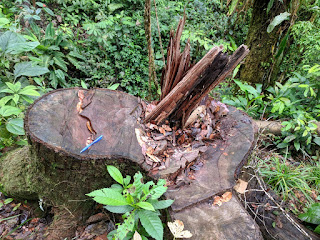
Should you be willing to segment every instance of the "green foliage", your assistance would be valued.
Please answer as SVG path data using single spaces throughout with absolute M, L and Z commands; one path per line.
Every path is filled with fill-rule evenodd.
M 259 173 L 266 181 L 284 200 L 291 199 L 295 198 L 295 191 L 299 191 L 303 193 L 309 203 L 313 203 L 314 201 L 311 197 L 312 189 L 318 187 L 314 184 L 317 184 L 319 180 L 317 174 L 317 165 L 313 166 L 300 163 L 298 165 L 294 165 L 284 159 L 280 157 L 274 156 L 265 160 L 259 160 Z
M 93 191 L 87 195 L 93 198 L 96 202 L 105 205 L 104 208 L 111 212 L 123 214 L 124 222 L 118 225 L 117 230 L 110 233 L 107 237 L 112 237 L 112 239 L 131 239 L 136 230 L 141 236 L 146 237 L 150 236 L 158 240 L 163 239 L 163 227 L 159 217 L 160 213 L 158 210 L 168 208 L 173 202 L 173 200 L 158 200 L 166 192 L 167 188 L 163 185 L 167 182 L 161 178 L 156 185 L 152 180 L 144 184 L 142 174 L 139 172 L 134 175 L 133 179 L 133 183 L 130 183 L 132 177 L 128 176 L 124 178 L 119 170 L 113 166 L 107 166 L 107 169 L 110 175 L 118 184 L 113 184 L 111 187 Z
M 320 21 L 319 17 L 320 11 L 320 1 L 315 1 L 311 2 L 307 0 L 302 6 L 300 10 L 301 14 L 295 23 L 290 30 L 290 37 L 287 45 L 289 45 L 287 51 L 285 49 L 284 60 L 279 69 L 287 75 L 293 72 L 300 72 L 300 70 L 304 65 L 308 65 L 312 66 L 319 63 L 320 59 Z
M 276 26 L 280 24 L 284 21 L 289 19 L 289 17 L 291 14 L 287 12 L 282 12 L 284 13 L 281 13 L 274 18 L 268 26 L 267 31 L 269 33 L 271 33 Z M 267 11 L 268 13 L 268 10 Z
M 22 112 L 26 103 L 31 103 L 35 100 L 32 98 L 40 96 L 40 94 L 35 86 L 29 85 L 22 87 L 21 82 L 17 82 L 14 84 L 6 81 L 5 85 L 0 87 L 0 126 L 2 132 L 0 136 L 0 148 L 15 143 L 11 139 L 15 138 L 17 139 L 16 135 L 23 135 L 25 134 L 23 126 L 23 116 Z M 5 126 L 5 129 L 2 127 Z
M 222 101 L 246 111 L 250 115 L 255 118 L 287 119 L 282 124 L 282 138 L 275 142 L 278 148 L 284 149 L 288 147 L 292 150 L 306 152 L 310 153 L 319 146 L 320 140 L 316 132 L 317 126 L 315 122 L 320 120 L 320 66 L 316 63 L 313 67 L 305 66 L 304 75 L 294 72 L 292 77 L 287 80 L 283 85 L 277 81 L 275 87 L 270 87 L 264 92 L 262 92 L 261 84 L 257 84 L 255 88 L 245 83 L 235 80 L 235 82 L 240 89 L 239 96 L 234 96 L 226 95 L 222 96 Z
M 310 223 L 318 225 L 314 230 L 316 233 L 320 234 L 320 203 L 314 203 L 306 210 L 308 211 L 304 213 L 299 215 L 299 218 L 304 221 Z

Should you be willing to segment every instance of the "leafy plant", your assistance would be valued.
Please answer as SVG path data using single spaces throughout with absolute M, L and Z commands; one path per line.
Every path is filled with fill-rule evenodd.
M 165 186 L 166 180 L 160 179 L 156 185 L 152 180 L 144 184 L 142 181 L 143 176 L 140 172 L 136 173 L 133 178 L 133 183 L 130 183 L 131 179 L 128 175 L 124 178 L 119 170 L 113 166 L 107 166 L 107 169 L 110 175 L 118 184 L 113 184 L 110 188 L 106 188 L 94 191 L 86 195 L 92 197 L 97 202 L 104 205 L 104 208 L 111 212 L 123 214 L 124 222 L 118 225 L 118 229 L 107 235 L 115 239 L 131 239 L 136 230 L 145 240 L 148 235 L 158 240 L 163 239 L 163 227 L 159 216 L 160 214 L 159 210 L 167 208 L 173 203 L 173 200 L 158 200 L 166 192 L 167 188 Z
M 305 213 L 299 215 L 299 218 L 304 221 L 310 223 L 317 225 L 319 225 L 313 231 L 319 234 L 320 234 L 320 203 L 313 203 L 307 210 Z
M 238 87 L 240 88 L 239 95 L 235 96 L 226 95 L 222 96 L 222 101 L 245 111 L 254 118 L 282 119 L 282 137 L 274 143 L 282 150 L 290 146 L 290 150 L 301 151 L 305 154 L 316 150 L 316 146 L 320 145 L 320 139 L 316 132 L 317 128 L 316 122 L 320 120 L 320 82 L 319 84 L 320 68 L 316 63 L 313 67 L 307 66 L 303 67 L 305 71 L 303 75 L 296 72 L 283 84 L 276 82 L 275 86 L 267 88 L 263 94 L 261 84 L 256 84 L 255 88 L 246 83 L 234 80 Z
M 273 156 L 268 159 L 259 161 L 259 173 L 274 190 L 285 200 L 290 199 L 294 199 L 295 195 L 294 191 L 300 191 L 305 197 L 309 203 L 313 203 L 314 201 L 310 196 L 312 192 L 312 188 L 317 180 L 317 176 L 314 170 L 316 166 L 305 165 L 301 163 L 297 165 L 292 165 L 285 159 L 275 156 Z

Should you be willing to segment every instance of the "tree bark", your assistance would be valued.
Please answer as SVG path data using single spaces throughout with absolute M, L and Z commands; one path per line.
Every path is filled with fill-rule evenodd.
M 281 40 L 279 37 L 281 32 L 283 37 L 288 30 L 288 26 L 282 26 L 289 22 L 286 21 L 276 27 L 273 31 L 269 33 L 266 31 L 268 26 L 274 17 L 285 11 L 289 8 L 290 1 L 283 1 L 283 5 L 280 1 L 274 1 L 273 6 L 267 15 L 267 7 L 270 0 L 255 0 L 253 6 L 252 17 L 246 41 L 246 44 L 250 50 L 249 54 L 246 58 L 244 65 L 240 68 L 240 79 L 253 84 L 256 83 L 262 83 L 264 88 L 266 88 L 274 82 L 274 78 L 278 70 L 277 66 L 280 62 L 274 63 L 275 59 L 273 59 L 274 54 L 276 54 L 277 44 Z

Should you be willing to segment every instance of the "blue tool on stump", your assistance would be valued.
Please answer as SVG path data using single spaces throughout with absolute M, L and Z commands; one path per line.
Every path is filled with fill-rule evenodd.
M 91 143 L 81 150 L 80 153 L 82 153 L 87 150 L 94 144 L 98 142 L 102 139 L 103 135 L 100 136 Z

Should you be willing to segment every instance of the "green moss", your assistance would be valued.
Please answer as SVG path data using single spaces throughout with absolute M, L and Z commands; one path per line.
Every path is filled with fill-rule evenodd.
M 4 191 L 8 194 L 17 198 L 22 199 L 33 200 L 38 199 L 37 193 L 33 187 L 33 184 L 30 178 L 30 174 L 36 171 L 36 169 L 33 169 L 32 162 L 29 156 L 28 146 L 23 148 L 19 148 L 12 151 L 7 154 L 1 158 L 0 163 L 0 182 L 2 183 Z

